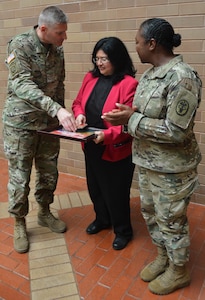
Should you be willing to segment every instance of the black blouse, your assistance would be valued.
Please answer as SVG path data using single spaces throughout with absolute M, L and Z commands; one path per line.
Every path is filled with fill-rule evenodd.
M 112 76 L 101 76 L 97 82 L 87 102 L 85 110 L 86 116 L 86 121 L 89 126 L 103 129 L 105 128 L 102 118 L 101 120 L 102 111 L 104 104 L 113 85 L 112 78 Z

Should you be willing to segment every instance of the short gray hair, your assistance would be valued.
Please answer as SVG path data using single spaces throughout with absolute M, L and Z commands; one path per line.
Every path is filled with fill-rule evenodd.
M 43 25 L 43 24 L 48 25 L 52 25 L 66 23 L 68 22 L 68 18 L 64 12 L 59 8 L 55 6 L 50 6 L 46 8 L 40 13 L 38 20 L 38 25 L 39 27 Z

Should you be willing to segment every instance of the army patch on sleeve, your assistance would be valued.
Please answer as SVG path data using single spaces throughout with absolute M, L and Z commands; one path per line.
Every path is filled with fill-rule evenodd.
M 177 115 L 182 116 L 186 115 L 189 109 L 189 104 L 187 100 L 180 100 L 177 105 L 176 107 L 176 111 Z

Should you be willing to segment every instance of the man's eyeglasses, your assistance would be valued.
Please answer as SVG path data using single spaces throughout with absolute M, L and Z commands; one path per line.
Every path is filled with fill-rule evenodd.
M 109 62 L 109 59 L 106 57 L 95 57 L 94 59 L 93 57 L 93 62 L 96 63 L 98 63 L 100 60 L 101 63 L 105 63 Z

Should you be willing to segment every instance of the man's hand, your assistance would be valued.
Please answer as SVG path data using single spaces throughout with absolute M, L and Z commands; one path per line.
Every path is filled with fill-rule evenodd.
M 123 125 L 127 124 L 129 119 L 133 113 L 138 109 L 135 107 L 132 108 L 126 105 L 121 104 L 117 103 L 116 104 L 116 105 L 118 109 L 113 109 L 112 111 L 105 113 L 102 115 L 102 119 L 106 120 L 106 121 L 111 123 L 113 125 Z
M 60 108 L 57 113 L 57 117 L 59 121 L 59 122 L 64 128 L 65 129 L 69 131 L 74 131 L 72 132 L 76 131 L 77 127 L 76 126 L 75 120 L 72 114 L 65 109 L 64 108 Z

